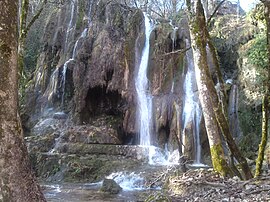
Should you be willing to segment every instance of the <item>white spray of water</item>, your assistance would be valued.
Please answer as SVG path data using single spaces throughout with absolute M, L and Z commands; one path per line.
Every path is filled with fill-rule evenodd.
M 147 188 L 143 185 L 145 185 L 145 181 L 143 177 L 140 176 L 140 175 L 133 172 L 131 173 L 119 172 L 115 172 L 117 173 L 113 173 L 106 177 L 108 179 L 113 179 L 116 183 L 120 185 L 120 187 L 125 191 L 140 190 L 144 190 Z

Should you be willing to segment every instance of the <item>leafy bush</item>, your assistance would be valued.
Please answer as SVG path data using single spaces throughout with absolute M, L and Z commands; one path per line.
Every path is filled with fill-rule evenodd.
M 261 35 L 257 35 L 247 52 L 248 60 L 250 64 L 253 64 L 260 68 L 266 69 L 268 66 L 268 55 L 267 46 L 266 35 L 264 34 L 259 34 Z

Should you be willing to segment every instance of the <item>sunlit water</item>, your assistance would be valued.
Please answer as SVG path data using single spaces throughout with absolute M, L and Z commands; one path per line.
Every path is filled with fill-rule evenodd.
M 137 94 L 138 105 L 137 107 L 138 111 L 138 115 L 137 119 L 139 123 L 139 130 L 140 140 L 139 144 L 143 146 L 150 146 L 151 144 L 152 122 L 152 96 L 149 89 L 147 74 L 149 56 L 150 42 L 150 35 L 152 31 L 153 27 L 151 24 L 150 20 L 146 14 L 144 14 L 145 28 L 145 42 L 143 50 L 139 67 L 138 74 L 136 78 L 135 83 Z

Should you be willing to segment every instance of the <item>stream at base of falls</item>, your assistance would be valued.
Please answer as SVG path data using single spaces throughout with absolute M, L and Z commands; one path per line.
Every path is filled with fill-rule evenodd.
M 40 184 L 48 202 L 84 202 L 88 201 L 103 202 L 115 202 L 138 201 L 143 201 L 152 194 L 159 193 L 162 191 L 162 183 L 156 181 L 160 180 L 164 173 L 169 174 L 167 173 L 174 169 L 177 167 L 167 166 L 158 166 L 142 165 L 142 167 L 136 169 L 136 171 L 124 171 L 114 172 L 104 178 L 108 179 L 112 179 L 123 189 L 117 194 L 113 194 L 99 191 L 102 185 L 103 181 L 101 181 L 94 183 L 86 183 L 88 182 L 81 183 L 72 182 L 70 183 L 62 182 L 48 183 L 44 182 Z
M 64 183 L 60 184 L 43 184 L 42 187 L 44 191 L 45 196 L 48 202 L 86 202 L 91 201 L 100 202 L 109 202 L 140 201 L 144 201 L 144 199 L 152 193 L 159 191 L 157 190 L 131 190 L 129 191 L 123 190 L 118 194 L 112 194 L 101 192 L 100 193 L 99 189 L 101 185 L 96 183 L 91 184 L 83 183 L 85 184 L 79 183 Z

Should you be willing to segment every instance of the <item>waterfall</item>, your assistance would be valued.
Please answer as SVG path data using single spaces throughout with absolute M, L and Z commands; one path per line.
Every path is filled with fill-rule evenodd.
M 61 93 L 62 94 L 61 97 L 61 107 L 63 107 L 64 103 L 65 88 L 66 78 L 66 74 L 67 68 L 69 63 L 75 59 L 72 58 L 67 61 L 65 63 L 63 67 L 62 74 L 61 82 L 61 86 L 60 86 L 62 90 Z
M 199 103 L 195 103 L 195 115 L 193 121 L 193 123 L 195 123 L 194 133 L 195 149 L 195 162 L 193 162 L 197 165 L 200 165 L 201 163 L 201 150 L 200 133 L 200 124 L 202 115 L 202 111 L 200 107 Z
M 144 14 L 145 26 L 145 42 L 140 63 L 137 77 L 135 79 L 135 84 L 137 93 L 138 107 L 138 115 L 137 119 L 139 123 L 139 128 L 140 140 L 139 144 L 143 146 L 150 146 L 151 144 L 152 122 L 152 97 L 150 93 L 147 76 L 147 71 L 149 55 L 150 43 L 150 35 L 152 31 L 153 27 L 150 22 L 150 19 L 146 16 L 148 15 Z
M 176 35 L 177 31 L 179 28 L 173 25 L 171 20 L 170 23 L 171 27 L 172 25 L 173 30 L 171 34 L 172 46 L 172 51 L 174 51 L 176 43 Z
M 229 122 L 230 130 L 234 138 L 238 138 L 241 133 L 240 126 L 239 127 L 238 110 L 238 86 L 235 84 L 234 83 L 231 87 L 229 98 L 229 104 L 228 108 L 229 118 Z
M 50 78 L 50 80 L 45 92 L 44 91 L 44 95 L 47 99 L 47 100 L 49 103 L 52 102 L 53 95 L 57 94 L 58 79 L 59 73 L 59 68 L 56 68 L 52 74 Z
M 61 100 L 61 107 L 63 107 L 64 103 L 65 88 L 66 78 L 66 73 L 68 65 L 71 61 L 74 61 L 77 54 L 77 52 L 78 46 L 80 41 L 87 36 L 88 31 L 89 27 L 85 28 L 79 37 L 76 41 L 72 52 L 72 57 L 64 63 L 64 64 L 62 72 L 61 87 L 62 91 Z M 88 26 L 90 26 L 91 20 L 90 16 L 91 14 L 91 1 L 90 4 L 88 14 Z M 74 14 L 71 15 L 71 20 L 70 20 L 67 32 L 69 32 L 70 27 L 72 27 L 72 22 L 73 16 Z M 74 10 L 74 1 L 72 4 L 72 10 Z
M 192 134 L 194 138 L 195 152 L 195 159 L 194 163 L 200 165 L 201 163 L 201 153 L 200 132 L 200 124 L 202 113 L 198 97 L 195 92 L 197 88 L 196 84 L 194 81 L 195 75 L 194 68 L 194 64 L 192 51 L 191 49 L 186 52 L 186 59 L 188 68 L 185 76 L 184 85 L 184 106 L 182 115 L 183 127 L 183 134 L 184 134 L 185 130 L 190 122 L 192 123 Z M 182 142 L 185 143 L 185 135 L 183 135 L 182 136 Z M 185 43 L 189 44 L 188 39 Z M 184 151 L 184 145 L 181 150 Z
M 164 154 L 164 153 L 161 149 L 156 147 L 152 145 L 151 141 L 151 136 L 153 133 L 152 107 L 152 96 L 149 89 L 149 82 L 147 78 L 147 70 L 149 57 L 150 41 L 150 35 L 153 29 L 153 25 L 150 22 L 150 20 L 144 12 L 145 26 L 145 41 L 140 62 L 139 67 L 138 73 L 135 79 L 135 84 L 137 95 L 137 120 L 139 128 L 139 144 L 144 147 L 147 147 L 149 164 L 160 165 L 173 165 L 178 163 L 179 155 L 178 151 Z M 174 88 L 174 82 L 173 82 L 171 91 L 173 92 Z
M 68 26 L 67 29 L 65 40 L 65 44 L 64 51 L 66 53 L 68 49 L 68 43 L 71 31 L 73 30 L 75 25 L 72 23 L 76 20 L 74 20 L 74 16 L 77 16 L 73 14 L 75 13 L 75 5 L 77 5 L 77 0 L 73 0 L 72 2 L 71 0 L 71 13 Z
M 75 59 L 77 52 L 78 45 L 81 39 L 86 37 L 87 36 L 88 28 L 85 28 L 81 34 L 80 36 L 75 43 L 73 50 L 72 57 L 72 59 Z

